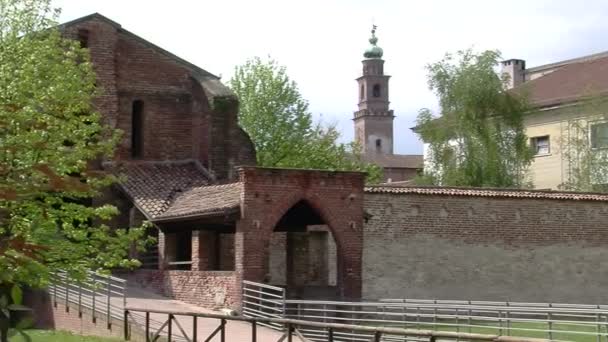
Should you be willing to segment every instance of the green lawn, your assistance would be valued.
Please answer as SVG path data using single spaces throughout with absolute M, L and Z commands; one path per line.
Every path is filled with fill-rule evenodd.
M 452 325 L 445 325 L 438 321 L 437 325 L 432 324 L 419 324 L 411 323 L 406 325 L 392 324 L 382 325 L 387 326 L 414 329 L 446 331 L 453 332 L 486 334 L 497 335 L 506 335 L 522 337 L 545 338 L 549 337 L 546 331 L 534 331 L 537 330 L 548 330 L 548 325 L 544 323 L 533 323 L 521 322 L 512 323 L 507 329 L 506 324 L 501 330 L 499 327 L 487 326 L 487 322 L 474 322 L 475 327 L 456 327 Z M 596 326 L 590 326 L 570 324 L 554 323 L 550 329 L 554 331 L 551 337 L 554 340 L 582 342 L 598 342 L 597 335 Z M 601 342 L 608 342 L 608 326 L 603 326 L 600 332 L 600 336 Z M 467 324 L 462 319 L 459 324 Z
M 44 330 L 27 330 L 27 334 L 31 337 L 31 342 L 113 342 L 124 341 L 120 339 L 104 338 L 99 337 L 83 336 L 75 335 L 71 333 L 62 331 Z M 15 336 L 8 340 L 11 342 L 26 342 L 27 340 L 20 336 Z

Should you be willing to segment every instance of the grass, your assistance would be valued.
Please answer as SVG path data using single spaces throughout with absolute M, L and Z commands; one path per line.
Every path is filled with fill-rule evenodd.
M 30 336 L 32 342 L 115 342 L 122 341 L 121 339 L 86 336 L 75 335 L 71 333 L 63 331 L 45 330 L 27 330 L 27 335 Z M 25 342 L 28 341 L 19 335 L 16 335 L 9 339 L 9 342 Z
M 515 322 L 510 325 L 508 330 L 506 326 L 501 329 L 495 326 L 491 326 L 483 327 L 488 323 L 480 322 L 473 322 L 474 327 L 458 327 L 451 325 L 446 325 L 438 322 L 436 326 L 433 324 L 412 324 L 402 325 L 394 324 L 382 325 L 387 326 L 414 329 L 431 330 L 451 332 L 470 333 L 497 335 L 506 335 L 522 337 L 541 338 L 547 339 L 549 337 L 546 331 L 533 331 L 536 330 L 549 330 L 548 324 L 539 322 L 530 323 L 526 322 Z M 554 323 L 550 329 L 553 330 L 552 339 L 555 340 L 581 342 L 597 342 L 597 329 L 595 325 L 582 325 L 558 323 Z M 602 342 L 608 342 L 608 331 L 606 326 L 602 326 L 600 333 Z M 467 324 L 461 320 L 459 324 Z

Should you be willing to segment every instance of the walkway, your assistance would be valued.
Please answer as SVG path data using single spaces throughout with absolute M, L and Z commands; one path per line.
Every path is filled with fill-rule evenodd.
M 146 309 L 169 310 L 177 312 L 184 311 L 219 314 L 218 312 L 176 300 L 161 296 L 151 292 L 130 286 L 127 293 L 127 307 L 141 308 Z M 226 341 L 243 342 L 251 341 L 251 325 L 243 322 L 228 321 L 226 327 Z M 197 318 L 197 331 L 199 340 L 204 341 L 219 325 L 219 320 L 206 318 Z M 284 333 L 261 326 L 257 326 L 257 341 L 272 342 L 278 341 Z M 177 320 L 186 333 L 188 338 L 192 337 L 193 320 L 192 317 L 180 316 L 175 316 Z M 155 332 L 167 319 L 167 315 L 161 314 L 151 314 L 150 316 Z M 136 320 L 143 327 L 144 319 L 142 313 L 137 313 Z M 173 324 L 172 332 L 178 336 L 182 335 L 179 329 Z M 219 334 L 209 341 L 213 342 L 220 342 Z M 302 342 L 294 336 L 293 341 Z M 176 338 L 177 341 L 185 339 L 182 338 Z M 166 326 L 163 331 L 167 331 Z

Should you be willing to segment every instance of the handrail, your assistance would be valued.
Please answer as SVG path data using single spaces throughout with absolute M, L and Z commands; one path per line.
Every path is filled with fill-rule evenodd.
M 490 341 L 505 342 L 549 342 L 549 339 L 529 338 L 487 334 L 465 333 L 424 330 L 409 329 L 385 327 L 374 327 L 333 323 L 327 323 L 294 319 L 276 318 L 256 318 L 237 316 L 230 316 L 204 313 L 192 311 L 177 311 L 131 307 L 125 307 L 125 320 L 130 312 L 138 312 L 160 314 L 168 314 L 170 320 L 177 315 L 203 318 L 218 319 L 223 322 L 221 326 L 225 325 L 225 321 L 235 321 L 248 322 L 254 324 L 260 323 L 273 324 L 279 324 L 288 327 L 295 327 L 300 326 L 354 331 L 358 331 L 376 334 L 386 334 L 404 336 L 428 337 L 432 342 L 439 338 L 444 338 L 460 340 Z M 292 329 L 286 329 L 287 333 L 292 333 Z

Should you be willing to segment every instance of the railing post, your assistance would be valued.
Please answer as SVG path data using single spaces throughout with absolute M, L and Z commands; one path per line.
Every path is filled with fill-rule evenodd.
M 380 331 L 376 331 L 374 334 L 374 338 L 373 341 L 376 342 L 381 342 L 382 334 Z
M 172 324 L 173 316 L 174 315 L 170 314 L 168 316 L 168 342 L 171 342 L 172 340 Z
M 596 314 L 596 324 L 597 338 L 597 342 L 601 342 L 601 334 L 600 317 L 600 312 L 599 314 L 600 307 L 601 306 L 597 305 L 597 309 L 598 311 Z
M 257 342 L 257 329 L 256 322 L 255 320 L 251 322 L 252 324 L 252 342 Z
M 65 293 L 66 294 L 65 299 L 65 311 L 68 312 L 69 312 L 69 283 L 68 285 L 67 274 L 64 279 Z
M 111 329 L 111 310 L 110 306 L 111 298 L 111 278 L 109 275 L 107 278 L 107 325 L 108 329 Z
M 226 320 L 222 318 L 221 321 L 220 341 L 223 342 L 225 342 L 225 330 Z
M 547 315 L 548 321 L 548 329 L 549 327 L 548 336 L 551 341 L 553 338 L 552 327 L 553 329 L 552 318 L 552 313 L 549 311 Z M 552 305 L 550 302 L 549 304 L 549 309 L 553 308 L 552 307 Z
M 78 315 L 80 319 L 82 316 L 82 283 L 80 280 L 78 283 Z
M 287 342 L 293 342 L 293 328 L 291 324 L 292 323 L 287 323 Z
M 334 342 L 334 333 L 333 328 L 329 327 L 328 330 L 328 342 Z
M 125 309 L 124 312 L 124 322 L 123 320 L 124 328 L 124 337 L 125 341 L 129 341 L 130 339 L 128 325 L 128 317 L 129 311 Z
M 193 327 L 192 338 L 192 342 L 196 342 L 197 340 L 197 317 L 195 314 L 193 317 Z
M 507 336 L 510 336 L 510 332 L 511 324 L 509 314 L 509 308 L 510 304 L 507 300 L 506 304 L 507 308 L 506 314 L 505 312 L 507 323 L 506 321 L 507 327 Z
M 150 330 L 149 332 L 150 324 L 150 313 L 151 312 L 147 311 L 145 313 L 145 342 L 150 342 Z
M 91 290 L 92 296 L 92 322 L 95 323 L 96 323 L 96 284 L 94 276 L 92 276 L 92 286 Z

